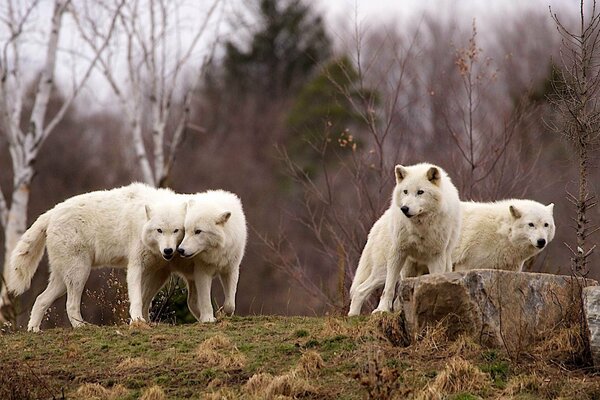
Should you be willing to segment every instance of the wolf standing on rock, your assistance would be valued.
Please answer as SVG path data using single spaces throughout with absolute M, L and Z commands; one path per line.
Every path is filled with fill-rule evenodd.
M 422 163 L 408 167 L 395 166 L 396 183 L 391 205 L 371 229 L 350 290 L 351 302 L 349 315 L 358 315 L 365 299 L 378 287 L 385 275 L 385 286 L 378 306 L 375 311 L 391 311 L 396 285 L 405 262 L 410 261 L 426 264 L 430 273 L 452 272 L 451 253 L 459 238 L 461 213 L 458 191 L 444 170 L 432 164 Z

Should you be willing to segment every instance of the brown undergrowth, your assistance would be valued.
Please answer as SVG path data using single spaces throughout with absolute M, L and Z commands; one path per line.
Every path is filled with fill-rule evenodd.
M 47 398 L 88 398 L 109 399 L 121 396 L 128 399 L 180 399 L 189 398 L 226 399 L 341 398 L 355 400 L 367 398 L 378 399 L 514 399 L 600 399 L 600 376 L 577 360 L 581 345 L 577 329 L 563 328 L 548 332 L 516 361 L 501 348 L 490 348 L 480 345 L 473 337 L 464 335 L 450 341 L 443 324 L 424 328 L 418 335 L 408 338 L 397 315 L 387 315 L 352 317 L 281 317 L 265 316 L 228 318 L 225 323 L 172 326 L 162 324 L 152 325 L 147 329 L 107 326 L 48 330 L 36 335 L 24 332 L 8 333 L 0 337 L 0 398 L 9 400 Z

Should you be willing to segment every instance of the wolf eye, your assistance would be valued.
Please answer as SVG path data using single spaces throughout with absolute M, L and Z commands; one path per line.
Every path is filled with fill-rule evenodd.
M 195 234 L 199 234 L 202 233 L 202 230 L 198 229 L 196 231 L 195 229 Z
M 544 227 L 548 227 L 549 225 L 550 224 L 546 223 L 545 222 Z
M 421 195 L 425 192 L 422 190 L 418 190 L 417 193 L 417 195 Z
M 534 227 L 534 224 L 532 223 L 527 224 L 531 227 Z
M 177 233 L 179 232 L 179 229 L 176 229 L 172 232 Z
M 162 229 L 157 229 L 157 230 L 158 233 L 162 233 L 163 232 Z
M 408 190 L 403 190 L 404 195 L 405 194 L 408 194 Z

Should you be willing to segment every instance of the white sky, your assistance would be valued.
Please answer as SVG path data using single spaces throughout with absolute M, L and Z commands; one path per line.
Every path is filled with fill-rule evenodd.
M 332 38 L 338 43 L 351 40 L 350 36 L 357 20 L 361 28 L 376 27 L 383 24 L 400 28 L 408 22 L 419 19 L 426 13 L 432 13 L 442 19 L 451 19 L 469 24 L 473 17 L 477 19 L 478 31 L 485 35 L 487 22 L 494 20 L 495 24 L 500 19 L 509 19 L 518 14 L 532 10 L 547 15 L 550 21 L 548 6 L 552 5 L 554 11 L 564 15 L 572 14 L 578 11 L 579 2 L 575 0 L 305 0 L 310 2 L 323 17 Z M 86 90 L 85 96 L 96 100 L 101 107 L 111 105 L 111 91 L 103 77 L 97 75 L 91 81 L 93 89 Z M 202 20 L 202 10 L 213 1 L 203 0 L 180 0 L 187 6 L 185 17 L 189 17 L 186 26 L 193 27 L 195 21 Z M 63 53 L 57 69 L 57 75 L 61 83 L 70 84 L 72 72 L 73 56 Z M 244 2 L 252 0 L 223 0 L 224 19 L 231 21 L 236 16 L 244 13 Z M 77 46 L 74 40 L 76 36 L 75 28 L 66 23 L 61 34 L 61 44 L 65 47 Z M 53 1 L 42 0 L 44 12 L 40 12 L 36 22 L 48 26 L 43 14 L 47 13 L 49 18 Z M 40 62 L 43 52 L 30 50 L 27 59 L 29 66 Z M 45 35 L 37 35 L 36 41 L 42 44 L 45 40 Z M 196 59 L 202 59 L 202 49 L 199 49 Z M 186 38 L 184 33 L 180 41 L 185 42 Z M 197 16 L 192 15 L 195 8 Z

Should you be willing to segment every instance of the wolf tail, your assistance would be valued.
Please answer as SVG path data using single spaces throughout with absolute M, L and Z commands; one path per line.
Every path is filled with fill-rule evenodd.
M 17 295 L 21 294 L 27 290 L 30 286 L 32 278 L 35 273 L 43 255 L 46 241 L 46 232 L 50 218 L 50 210 L 40 216 L 22 236 L 18 242 L 11 255 L 9 265 L 5 266 L 6 271 L 5 276 L 7 289 L 11 292 Z

